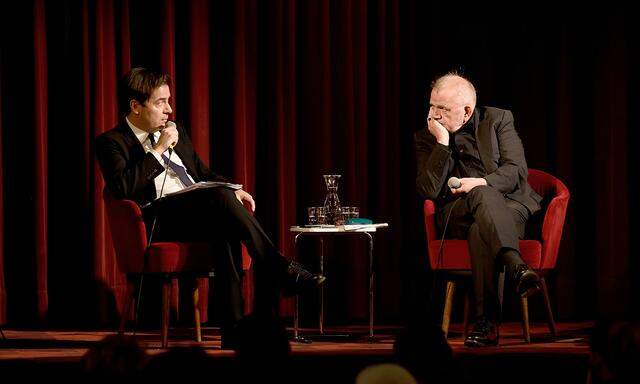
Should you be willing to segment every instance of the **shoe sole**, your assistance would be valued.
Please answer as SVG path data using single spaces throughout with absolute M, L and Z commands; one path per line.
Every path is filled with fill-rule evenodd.
M 520 294 L 521 297 L 523 298 L 527 298 L 532 295 L 539 291 L 541 289 L 538 284 L 537 286 L 530 287 Z

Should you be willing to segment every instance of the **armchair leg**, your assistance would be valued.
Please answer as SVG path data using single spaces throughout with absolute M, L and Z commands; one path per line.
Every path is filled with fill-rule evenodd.
M 196 284 L 193 289 L 192 296 L 193 296 L 194 316 L 196 336 L 196 340 L 198 343 L 202 342 L 201 329 L 200 317 L 199 298 L 199 290 L 196 282 Z
M 466 340 L 468 334 L 469 316 L 470 296 L 469 298 L 470 293 L 468 291 L 465 295 L 464 302 L 464 310 L 463 331 L 463 339 Z
M 452 307 L 453 296 L 455 289 L 455 282 L 451 281 L 447 281 L 445 299 L 445 303 L 442 324 L 442 329 L 444 333 L 445 338 L 447 338 L 449 327 L 451 315 Z
M 497 291 L 499 303 L 499 316 L 498 320 L 499 324 L 501 324 L 503 319 L 503 311 L 504 295 L 505 275 L 506 267 L 502 265 L 502 268 L 498 275 L 498 291 Z
M 171 288 L 172 284 L 170 279 L 165 279 L 162 284 L 162 297 L 161 332 L 161 342 L 162 348 L 167 348 L 168 344 L 169 313 L 171 296 Z
M 548 326 L 552 336 L 554 339 L 557 335 L 557 330 L 553 315 L 549 298 L 548 293 L 547 285 L 545 279 L 541 277 L 540 283 L 542 290 L 544 298 L 547 315 Z
M 521 297 L 522 322 L 524 338 L 526 343 L 530 343 L 530 330 L 529 319 L 528 302 L 528 298 L 526 297 Z
M 170 303 L 170 313 L 173 313 L 173 317 L 176 322 L 180 322 L 180 309 L 179 311 L 180 305 L 180 286 L 179 279 L 175 277 L 171 279 Z M 171 320 L 171 314 L 170 317 Z
M 131 284 L 127 284 L 126 297 L 125 305 L 122 312 L 118 332 L 121 336 L 125 331 L 126 322 L 130 319 L 131 313 L 134 307 L 134 302 L 135 300 L 134 293 L 135 295 L 134 288 Z

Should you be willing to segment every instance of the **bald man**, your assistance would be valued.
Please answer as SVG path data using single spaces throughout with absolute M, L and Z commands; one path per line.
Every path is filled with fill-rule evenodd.
M 518 240 L 523 237 L 527 219 L 540 208 L 540 198 L 527 183 L 527 167 L 522 144 L 515 130 L 512 112 L 490 107 L 476 107 L 476 92 L 472 83 L 453 71 L 433 81 L 426 127 L 415 134 L 418 171 L 416 181 L 417 192 L 424 198 L 434 200 L 437 206 L 436 220 L 441 232 L 449 215 L 446 238 L 460 238 L 468 240 L 472 271 L 476 318 L 474 327 L 464 344 L 471 347 L 497 345 L 499 337 L 498 324 L 500 308 L 496 291 L 496 271 L 506 266 L 507 278 L 512 280 L 519 295 L 526 296 L 538 289 L 539 276 L 524 263 L 520 256 Z M 450 177 L 459 178 L 461 186 L 456 189 L 448 188 L 447 182 Z

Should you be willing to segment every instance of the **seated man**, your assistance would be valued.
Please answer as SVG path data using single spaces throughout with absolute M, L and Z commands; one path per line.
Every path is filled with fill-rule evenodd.
M 325 276 L 310 273 L 296 263 L 287 260 L 275 247 L 260 225 L 241 203 L 245 200 L 255 211 L 255 202 L 250 194 L 241 189 L 236 191 L 222 187 L 195 190 L 157 200 L 162 196 L 176 192 L 199 181 L 227 181 L 211 171 L 201 160 L 183 129 L 168 121 L 172 109 L 169 101 L 171 96 L 168 75 L 141 68 L 135 68 L 123 77 L 119 90 L 120 106 L 126 117 L 114 128 L 96 138 L 96 153 L 108 190 L 117 198 L 134 200 L 142 207 L 147 229 L 153 230 L 153 241 L 203 241 L 236 243 L 244 242 L 253 260 L 256 278 L 254 312 L 270 315 L 277 307 L 280 287 L 285 287 L 284 295 L 294 295 L 304 288 L 318 286 L 324 282 Z M 242 264 L 227 252 L 217 252 L 216 264 L 218 292 L 228 304 L 223 319 L 223 347 L 233 348 L 230 332 L 242 315 L 242 300 L 239 273 Z
M 450 73 L 435 80 L 432 85 L 427 127 L 416 133 L 417 171 L 416 188 L 421 196 L 437 203 L 436 221 L 441 231 L 448 220 L 447 237 L 468 239 L 475 301 L 476 320 L 474 328 L 465 341 L 466 346 L 498 345 L 499 304 L 495 285 L 496 267 L 506 266 L 507 276 L 515 283 L 518 295 L 528 295 L 536 289 L 540 277 L 521 260 L 518 240 L 524 236 L 525 224 L 530 215 L 539 210 L 541 197 L 535 193 L 527 183 L 527 167 L 522 144 L 515 130 L 511 111 L 489 107 L 476 107 L 475 87 L 466 79 L 455 73 Z M 448 188 L 449 177 L 460 178 L 459 188 Z

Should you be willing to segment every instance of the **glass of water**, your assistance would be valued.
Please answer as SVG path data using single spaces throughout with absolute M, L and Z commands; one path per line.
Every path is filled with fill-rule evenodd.
M 308 224 L 310 225 L 314 225 L 318 224 L 317 219 L 317 207 L 308 207 L 307 210 L 308 214 L 307 219 L 308 217 Z
M 326 209 L 323 207 L 315 207 L 316 209 L 316 218 L 317 224 L 322 225 L 326 224 Z

